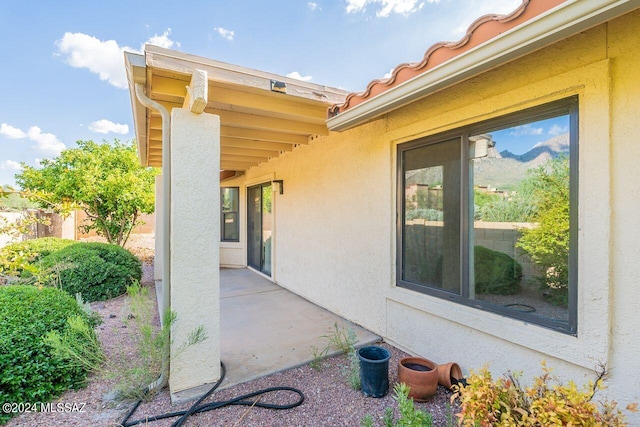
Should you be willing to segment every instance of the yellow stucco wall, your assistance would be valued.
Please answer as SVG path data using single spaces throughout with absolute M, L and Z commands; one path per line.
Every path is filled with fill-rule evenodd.
M 640 313 L 638 309 L 640 300 L 640 220 L 640 168 L 638 164 L 640 157 L 640 54 L 639 32 L 640 26 L 640 11 L 618 19 L 609 25 L 608 42 L 611 61 L 611 130 L 610 161 L 611 239 L 610 243 L 611 267 L 610 283 L 611 301 L 607 315 L 611 321 L 611 342 L 609 363 L 612 373 L 612 383 L 618 384 L 616 388 L 611 387 L 609 392 L 622 402 L 634 401 L 640 403 L 640 387 L 628 385 L 640 379 L 640 340 Z M 637 415 L 629 425 L 640 425 L 640 415 Z
M 274 280 L 281 285 L 381 335 L 405 349 L 440 363 L 456 361 L 466 368 L 478 368 L 489 362 L 493 371 L 523 370 L 531 375 L 538 373 L 540 360 L 545 359 L 564 377 L 583 381 L 598 361 L 606 362 L 611 372 L 607 394 L 620 402 L 640 401 L 639 387 L 629 387 L 629 379 L 640 380 L 640 355 L 638 302 L 640 298 L 640 228 L 638 224 L 640 209 L 640 128 L 637 115 L 640 110 L 640 45 L 637 32 L 640 27 L 640 11 L 636 11 L 433 95 L 352 130 L 320 138 L 222 185 L 246 187 L 247 183 L 273 179 L 284 179 L 284 195 L 274 194 Z M 578 337 L 574 337 L 404 289 L 395 287 L 396 226 L 395 222 L 396 144 L 577 94 L 579 98 L 579 260 Z M 237 262 L 245 251 L 243 243 L 221 249 L 223 260 L 227 251 L 233 251 Z

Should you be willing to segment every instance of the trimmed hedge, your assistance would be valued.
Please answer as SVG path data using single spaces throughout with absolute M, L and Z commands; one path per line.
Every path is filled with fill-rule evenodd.
M 89 316 L 85 313 L 74 298 L 55 288 L 40 288 L 32 286 L 0 286 L 0 402 L 25 402 L 33 403 L 49 401 L 70 388 L 77 388 L 83 385 L 87 375 L 85 371 L 54 356 L 51 350 L 43 341 L 43 336 L 52 330 L 64 331 L 67 319 L 72 316 L 80 316 L 90 322 Z M 0 412 L 0 424 L 6 422 L 13 415 Z
M 35 258 L 32 261 L 35 262 L 65 247 L 78 243 L 77 241 L 52 237 L 34 239 L 13 243 L 2 248 L 2 252 L 6 251 L 19 252 L 27 252 L 35 254 Z
M 34 264 L 44 257 L 67 246 L 72 245 L 77 243 L 77 241 L 52 237 L 33 239 L 10 244 L 0 249 L 0 272 L 16 276 L 29 277 L 38 271 Z
M 508 255 L 501 252 L 495 251 L 482 246 L 474 246 L 475 257 L 474 261 L 475 283 L 475 290 L 479 293 L 484 293 L 510 295 L 520 292 L 520 282 L 522 275 L 522 269 L 521 265 Z
M 72 295 L 81 293 L 83 300 L 89 302 L 105 300 L 116 297 L 125 293 L 127 286 L 131 285 L 132 281 L 140 281 L 142 273 L 141 262 L 129 251 L 117 245 L 104 243 L 90 242 L 81 242 L 66 247 L 43 258 L 38 264 L 40 270 L 53 272 L 49 280 L 52 286 L 60 286 L 62 290 Z

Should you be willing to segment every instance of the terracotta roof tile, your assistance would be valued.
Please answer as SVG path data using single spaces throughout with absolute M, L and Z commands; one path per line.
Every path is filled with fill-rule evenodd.
M 562 3 L 567 0 L 523 0 L 521 5 L 508 15 L 498 15 L 492 14 L 483 16 L 474 21 L 469 27 L 465 35 L 458 42 L 439 42 L 432 45 L 425 53 L 423 58 L 420 62 L 399 64 L 392 72 L 390 78 L 373 80 L 368 85 L 365 91 L 358 93 L 350 93 L 342 104 L 335 104 L 329 108 L 328 116 L 333 117 L 386 91 L 397 86 L 446 62 L 465 52 L 478 46 L 517 26 L 522 24 Z

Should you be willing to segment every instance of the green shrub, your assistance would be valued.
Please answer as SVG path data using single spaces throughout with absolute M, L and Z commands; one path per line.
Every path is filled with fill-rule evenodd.
M 521 196 L 517 196 L 512 198 L 500 198 L 484 205 L 476 211 L 479 220 L 491 222 L 528 222 L 534 213 L 535 207 L 532 203 L 529 198 Z
M 66 247 L 43 258 L 38 264 L 40 271 L 53 271 L 45 280 L 49 285 L 58 286 L 63 290 L 71 295 L 80 293 L 85 301 L 91 302 L 109 299 L 124 294 L 128 285 L 141 279 L 141 263 L 133 254 L 117 245 L 102 243 L 86 243 L 82 242 Z
M 413 399 L 408 397 L 410 389 L 405 383 L 397 383 L 394 388 L 394 399 L 398 404 L 399 417 L 395 420 L 393 408 L 386 408 L 382 421 L 385 427 L 431 427 L 433 424 L 433 416 L 429 413 L 419 410 L 415 407 Z M 361 427 L 374 427 L 374 418 L 368 415 L 361 419 Z
M 32 286 L 1 286 L 0 291 L 0 355 L 0 402 L 47 402 L 69 388 L 76 388 L 84 384 L 86 372 L 78 367 L 69 364 L 54 355 L 42 338 L 51 331 L 64 332 L 67 327 L 67 318 L 74 316 L 80 316 L 89 322 L 89 318 L 73 297 L 53 288 L 40 288 Z M 0 423 L 6 422 L 12 414 L 0 413 Z
M 414 208 L 412 209 L 407 209 L 405 215 L 405 219 L 408 221 L 416 219 L 424 219 L 430 221 L 443 221 L 443 211 L 429 208 Z
M 46 238 L 33 239 L 14 243 L 6 246 L 0 249 L 0 270 L 15 275 L 24 274 L 28 276 L 37 272 L 36 268 L 34 264 L 41 259 L 65 247 L 78 243 L 74 240 L 64 239 L 53 237 L 44 237 Z
M 522 269 L 521 265 L 508 255 L 501 252 L 491 250 L 482 246 L 475 246 L 474 250 L 475 254 L 474 260 L 475 286 L 476 292 L 481 293 L 485 293 L 509 295 L 518 293 L 520 289 L 520 282 L 522 275 Z

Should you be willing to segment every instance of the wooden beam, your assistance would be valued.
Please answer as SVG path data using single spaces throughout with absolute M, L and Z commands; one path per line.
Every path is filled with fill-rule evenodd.
M 161 130 L 153 129 L 149 131 L 149 139 L 160 140 L 162 139 L 162 132 Z
M 205 108 L 206 112 L 220 116 L 220 122 L 227 126 L 244 127 L 248 128 L 307 135 L 311 134 L 328 135 L 328 130 L 325 124 L 314 124 L 263 115 L 248 114 L 236 112 Z
M 257 152 L 259 156 L 275 157 L 282 152 L 291 151 L 293 150 L 293 145 L 286 143 L 278 143 L 266 141 L 258 141 L 243 139 L 225 137 L 221 137 L 221 147 L 225 150 L 229 150 L 228 154 L 240 154 L 248 150 L 252 152 Z M 160 155 L 162 152 L 161 140 L 154 140 L 149 142 L 149 148 L 148 153 L 151 155 L 156 154 Z
M 162 146 L 161 141 L 157 141 L 153 140 L 155 141 L 149 141 L 149 148 L 148 153 L 155 153 L 153 152 L 161 153 L 162 151 Z
M 260 130 L 237 127 L 226 126 L 222 123 L 221 130 L 221 137 L 229 137 L 254 140 L 267 141 L 279 143 L 296 144 L 308 144 L 308 137 L 305 135 L 298 135 L 279 132 L 275 132 L 264 130 Z
M 297 138 L 294 144 L 308 144 L 307 136 L 315 134 L 320 135 L 328 135 L 329 132 L 324 124 L 321 125 L 271 117 L 240 113 L 230 111 L 214 110 L 206 108 L 205 112 L 219 115 L 221 124 L 226 127 L 245 128 L 257 131 L 266 132 L 270 132 L 281 135 L 290 135 L 287 137 L 291 141 L 291 135 L 296 135 L 302 138 Z M 149 130 L 162 130 L 162 118 L 158 115 L 152 112 L 149 122 Z M 170 111 L 175 107 L 179 107 L 178 104 L 161 101 L 157 101 Z
M 308 135 L 303 135 L 260 129 L 252 129 L 241 127 L 228 126 L 222 122 L 221 131 L 221 136 L 224 136 L 245 139 L 265 141 L 300 145 L 304 145 L 308 144 Z M 155 138 L 161 139 L 161 130 L 162 126 L 160 116 L 152 115 L 149 122 L 150 134 Z M 158 131 L 157 133 L 151 131 Z
M 226 170 L 230 169 L 231 170 L 238 170 L 245 171 L 254 166 L 258 165 L 260 163 L 252 163 L 233 161 L 225 161 L 220 163 L 220 169 Z
M 268 141 L 259 141 L 227 137 L 221 137 L 221 147 L 233 147 L 245 149 L 271 150 L 280 152 L 281 151 L 293 151 L 293 144 L 272 142 Z
M 209 90 L 211 94 L 208 106 L 210 108 L 217 108 L 225 110 L 237 110 L 245 109 L 249 112 L 254 111 L 267 111 L 269 115 L 296 120 L 306 121 L 318 123 L 323 123 L 326 119 L 327 104 L 312 105 L 308 101 L 302 102 L 296 102 L 296 98 L 291 98 L 277 94 L 268 93 L 260 95 L 217 85 L 210 84 Z
M 149 120 L 149 129 L 152 130 L 157 130 L 162 131 L 162 120 L 160 116 L 152 112 L 150 117 Z
M 253 146 L 244 148 L 228 146 L 221 145 L 221 154 L 249 155 L 250 156 L 266 157 L 268 158 L 272 157 L 276 157 L 280 155 L 280 151 L 273 150 L 269 150 L 257 149 Z
M 220 181 L 231 178 L 236 176 L 236 171 L 232 170 L 222 170 L 220 173 Z
M 152 94 L 157 96 L 176 97 L 184 98 L 186 87 L 190 82 L 189 80 L 160 76 L 154 73 L 152 84 Z
M 204 112 L 220 116 L 221 124 L 227 126 L 238 127 L 242 127 L 254 129 L 297 134 L 302 135 L 318 134 L 319 135 L 328 135 L 328 130 L 325 123 L 320 124 L 303 122 L 290 119 L 285 119 L 272 116 L 269 116 L 267 110 L 261 111 L 265 114 L 251 114 L 240 112 L 220 110 L 207 107 Z M 161 119 L 159 115 L 152 113 L 150 121 L 150 129 L 161 129 Z M 164 106 L 169 112 L 174 108 L 181 108 L 182 105 L 172 102 L 157 100 L 155 101 Z
M 253 156 L 243 155 L 221 154 L 220 157 L 221 161 L 228 161 L 251 162 L 255 162 L 262 163 L 267 161 L 270 159 L 267 157 Z
M 246 170 L 252 166 L 256 166 L 268 160 L 267 158 L 240 156 L 231 156 L 221 155 L 220 164 L 220 169 L 233 170 Z M 148 158 L 149 166 L 161 166 L 162 162 L 162 156 L 151 156 Z
M 186 95 L 182 107 L 196 114 L 201 114 L 204 110 L 208 102 L 208 80 L 206 71 L 197 69 L 192 74 L 190 83 L 186 88 Z

